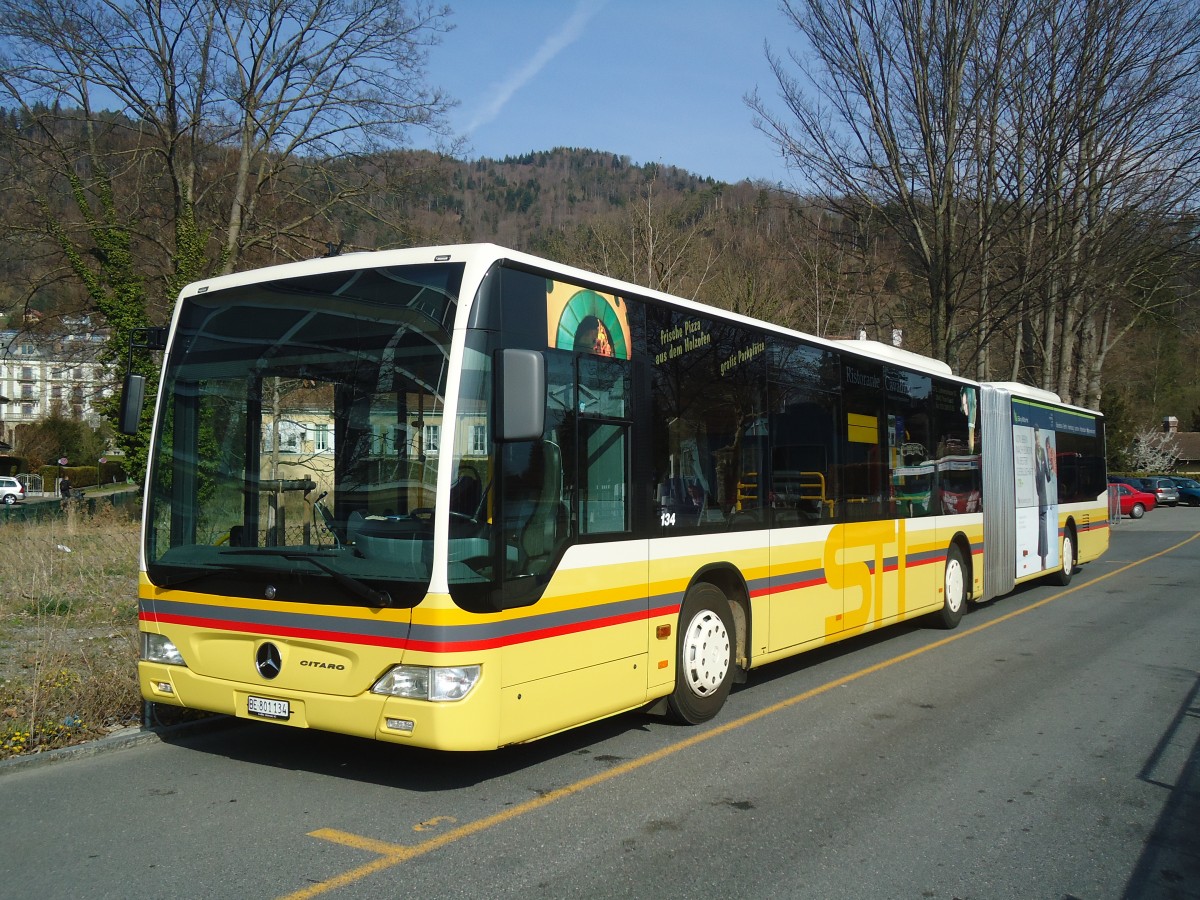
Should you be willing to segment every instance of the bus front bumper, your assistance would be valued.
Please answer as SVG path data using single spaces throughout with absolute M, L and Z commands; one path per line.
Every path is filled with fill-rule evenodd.
M 142 696 L 146 701 L 228 715 L 273 724 L 333 732 L 432 749 L 470 751 L 497 749 L 499 721 L 497 697 L 488 697 L 492 686 L 485 674 L 466 698 L 448 703 L 387 696 L 368 691 L 348 697 L 311 692 L 272 689 L 268 684 L 254 685 L 199 675 L 186 667 L 143 661 L 137 665 Z

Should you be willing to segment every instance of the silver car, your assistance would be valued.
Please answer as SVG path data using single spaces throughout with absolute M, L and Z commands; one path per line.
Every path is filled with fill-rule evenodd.
M 1136 486 L 1156 496 L 1159 506 L 1176 506 L 1179 502 L 1180 497 L 1174 482 L 1164 477 L 1143 477 L 1138 479 Z
M 0 498 L 5 505 L 12 505 L 17 502 L 25 499 L 25 491 L 23 485 L 16 478 L 7 476 L 0 476 Z

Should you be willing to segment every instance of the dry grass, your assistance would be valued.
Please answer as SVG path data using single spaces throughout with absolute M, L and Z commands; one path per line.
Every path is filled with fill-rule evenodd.
M 59 519 L 37 523 L 0 523 L 0 758 L 78 743 L 140 721 L 142 707 L 136 679 L 137 641 L 137 564 L 138 524 L 123 511 L 102 503 L 93 516 L 80 508 Z

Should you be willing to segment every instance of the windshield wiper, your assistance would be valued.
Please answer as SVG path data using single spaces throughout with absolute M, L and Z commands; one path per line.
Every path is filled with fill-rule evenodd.
M 320 558 L 338 558 L 342 556 L 342 552 L 335 550 L 323 550 L 304 552 L 291 548 L 232 548 L 220 551 L 224 554 L 252 556 L 254 555 L 279 557 L 288 561 L 300 561 L 307 562 L 332 577 L 334 581 L 354 595 L 367 601 L 369 605 L 375 608 L 391 608 L 394 604 L 388 591 L 377 590 L 359 579 L 339 571 L 323 562 Z
M 352 593 L 364 599 L 373 607 L 389 608 L 393 606 L 392 598 L 387 591 L 376 590 L 361 580 L 345 574 L 335 569 L 309 554 L 291 554 L 283 557 L 290 561 L 301 560 L 307 562 L 330 575 L 337 583 Z

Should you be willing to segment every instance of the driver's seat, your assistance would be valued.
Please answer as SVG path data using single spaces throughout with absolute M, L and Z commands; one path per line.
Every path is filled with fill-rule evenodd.
M 539 454 L 542 471 L 542 486 L 532 513 L 522 529 L 520 545 L 532 573 L 545 571 L 549 566 L 565 532 L 566 518 L 562 500 L 562 474 L 561 451 L 557 444 L 543 440 L 534 453 Z

